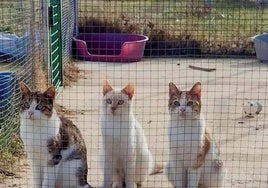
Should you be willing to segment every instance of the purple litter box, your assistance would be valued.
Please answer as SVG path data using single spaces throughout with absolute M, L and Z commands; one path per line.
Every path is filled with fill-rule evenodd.
M 135 62 L 140 60 L 143 56 L 145 45 L 148 40 L 148 36 L 134 34 L 114 33 L 81 33 L 74 37 L 73 39 L 75 43 L 76 57 L 83 60 L 88 61 L 97 61 L 118 62 Z

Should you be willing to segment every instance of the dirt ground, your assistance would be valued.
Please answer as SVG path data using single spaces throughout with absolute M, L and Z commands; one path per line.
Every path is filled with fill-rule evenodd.
M 102 88 L 101 83 L 103 79 L 108 79 L 112 86 L 123 87 L 130 81 L 135 83 L 136 87 L 134 102 L 134 113 L 143 126 L 150 148 L 158 163 L 165 165 L 167 158 L 167 149 L 168 145 L 167 134 L 168 110 L 167 106 L 168 96 L 168 85 L 171 80 L 182 89 L 190 88 L 197 81 L 202 82 L 202 110 L 210 129 L 220 148 L 221 156 L 228 171 L 224 187 L 241 188 L 264 188 L 268 187 L 268 127 L 267 100 L 268 85 L 267 80 L 268 64 L 262 64 L 253 59 L 249 60 L 243 59 L 144 59 L 140 62 L 132 63 L 77 62 L 79 69 L 90 71 L 84 79 L 80 79 L 70 87 L 64 87 L 56 99 L 58 103 L 72 111 L 70 117 L 80 129 L 86 141 L 88 152 L 88 161 L 89 169 L 88 180 L 93 186 L 100 187 L 102 180 L 102 172 L 98 160 L 101 143 L 99 120 L 101 109 Z M 7 179 L 0 187 L 31 187 L 31 173 L 25 159 L 24 159 L 19 162 L 16 176 Z M 242 103 L 257 99 L 263 106 L 261 113 L 253 118 L 247 118 L 243 116 Z M 141 187 L 162 188 L 172 187 L 163 173 L 149 177 L 147 181 L 143 183 Z M 217 69 L 212 71 L 196 70 L 188 67 L 189 65 Z

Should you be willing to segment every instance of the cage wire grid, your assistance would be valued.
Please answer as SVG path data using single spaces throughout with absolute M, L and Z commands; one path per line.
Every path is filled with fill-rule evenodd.
M 267 122 L 267 64 L 258 62 L 251 39 L 255 34 L 267 32 L 268 28 L 266 0 L 240 0 L 235 2 L 230 0 L 194 1 L 170 1 L 139 0 L 133 1 L 102 1 L 90 0 L 68 1 L 62 0 L 62 47 L 63 65 L 70 61 L 74 62 L 80 71 L 80 78 L 69 86 L 63 87 L 58 94 L 56 102 L 64 110 L 64 115 L 73 121 L 80 130 L 85 141 L 87 149 L 88 174 L 87 178 L 89 185 L 100 187 L 103 181 L 103 167 L 101 163 L 102 135 L 101 131 L 100 118 L 105 113 L 102 109 L 103 105 L 102 80 L 107 79 L 112 87 L 122 89 L 130 82 L 134 83 L 135 89 L 132 107 L 134 116 L 141 124 L 150 150 L 156 162 L 165 168 L 169 157 L 168 123 L 170 118 L 168 106 L 169 94 L 169 83 L 173 82 L 177 87 L 183 90 L 188 90 L 197 82 L 201 82 L 202 86 L 201 97 L 202 106 L 201 111 L 206 121 L 206 125 L 220 150 L 220 156 L 227 171 L 223 187 L 254 187 L 263 188 L 268 186 L 268 152 L 267 143 L 268 139 Z M 0 140 L 1 150 L 12 147 L 10 135 L 16 135 L 19 126 L 18 107 L 20 96 L 18 82 L 23 81 L 33 88 L 40 88 L 41 82 L 35 81 L 36 75 L 34 68 L 34 62 L 40 62 L 45 68 L 45 72 L 49 72 L 46 60 L 47 55 L 46 37 L 41 37 L 47 35 L 42 16 L 42 2 L 37 0 L 27 1 L 0 1 L 1 33 L 11 33 L 21 37 L 30 30 L 29 36 L 18 50 L 27 49 L 26 56 L 17 58 L 1 55 L 0 70 L 15 72 L 16 81 L 11 97 L 7 99 L 8 103 L 1 107 L 1 117 Z M 140 61 L 131 63 L 117 62 L 82 61 L 77 54 L 77 49 L 73 44 L 72 35 L 82 33 L 117 33 L 140 34 L 148 36 L 143 57 Z M 0 178 L 0 187 L 28 187 L 33 185 L 32 173 L 28 164 L 26 154 L 17 159 L 14 174 L 11 178 Z M 142 183 L 141 187 L 173 187 L 163 172 L 155 175 L 151 175 Z M 245 106 L 251 101 L 256 101 L 263 106 L 261 112 L 251 117 L 246 117 Z M 112 51 L 95 48 L 91 52 L 108 54 Z M 41 40 L 40 45 L 36 40 L 36 30 L 40 30 Z M 35 23 L 29 19 L 33 16 L 33 9 L 39 13 L 35 15 Z M 9 164 L 0 162 L 0 170 Z
M 12 2 L 4 0 L 0 2 L 0 20 L 1 24 L 0 31 L 1 36 L 0 46 L 1 50 L 0 55 L 0 67 L 1 81 L 0 85 L 1 95 L 1 109 L 0 111 L 1 115 L 0 120 L 1 124 L 0 139 L 0 150 L 1 150 L 10 144 L 10 138 L 18 129 L 19 124 L 17 107 L 20 97 L 18 93 L 17 82 L 23 80 L 31 85 L 33 76 L 33 57 L 34 49 L 32 45 L 33 43 L 33 36 L 30 30 L 34 23 L 29 19 L 32 15 L 33 6 L 30 2 L 32 1 L 22 1 Z

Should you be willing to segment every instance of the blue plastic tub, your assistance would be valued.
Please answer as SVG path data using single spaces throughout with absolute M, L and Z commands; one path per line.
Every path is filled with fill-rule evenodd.
M 254 42 L 254 46 L 256 53 L 257 59 L 261 62 L 268 62 L 268 33 L 262 33 L 264 34 L 254 35 L 256 36 L 252 37 L 252 41 Z
M 13 72 L 0 72 L 0 109 L 2 110 L 8 108 L 9 103 L 11 98 L 14 91 L 15 85 L 15 73 Z

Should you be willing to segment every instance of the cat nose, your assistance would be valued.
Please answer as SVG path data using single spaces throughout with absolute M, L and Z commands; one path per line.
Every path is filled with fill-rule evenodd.
M 34 112 L 32 111 L 28 111 L 29 118 L 32 119 L 33 118 Z
M 114 112 L 116 109 L 116 107 L 111 107 L 111 108 Z
M 181 108 L 180 110 L 181 112 L 185 112 L 187 110 L 185 108 Z

